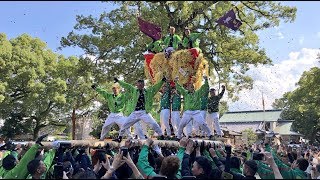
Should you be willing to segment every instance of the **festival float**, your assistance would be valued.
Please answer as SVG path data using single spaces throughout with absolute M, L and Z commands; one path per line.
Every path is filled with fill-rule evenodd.
M 178 83 L 182 85 L 187 85 L 191 83 L 193 84 L 196 90 L 200 88 L 202 84 L 203 77 L 204 75 L 208 76 L 208 61 L 204 57 L 202 53 L 199 53 L 198 49 L 195 48 L 180 50 L 174 52 L 169 59 L 165 58 L 164 52 L 157 53 L 155 54 L 150 52 L 143 55 L 145 59 L 144 64 L 145 74 L 149 81 L 153 83 L 153 84 L 161 80 L 163 76 L 171 80 L 171 86 L 174 86 L 173 78 L 174 80 L 178 76 Z

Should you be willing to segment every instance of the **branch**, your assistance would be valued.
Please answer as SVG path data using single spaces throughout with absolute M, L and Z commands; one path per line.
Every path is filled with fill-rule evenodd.
M 268 14 L 265 13 L 258 9 L 255 9 L 249 6 L 242 1 L 239 2 L 248 8 L 252 10 L 260 13 L 261 15 L 269 17 L 274 17 L 272 15 Z
M 169 24 L 170 26 L 173 22 L 174 16 L 173 17 L 173 12 L 170 11 L 170 8 L 168 4 L 165 3 L 167 2 L 165 2 L 160 4 L 164 5 L 165 8 L 167 12 L 167 14 L 170 20 L 170 24 Z
M 245 23 L 250 27 L 251 31 L 255 31 L 254 30 L 250 24 L 246 21 L 241 18 L 240 13 L 240 12 L 245 15 L 243 12 L 243 11 L 240 10 L 237 6 L 233 5 L 236 9 L 237 10 L 237 14 L 240 20 Z
M 212 21 L 211 20 L 205 13 L 205 12 L 202 13 L 204 16 L 208 21 L 211 27 L 213 27 L 213 29 L 216 29 L 217 27 L 217 25 L 213 25 Z
M 40 112 L 40 117 L 48 113 L 54 106 L 51 105 L 53 105 L 53 101 L 50 101 L 47 107 L 44 111 Z M 52 106 L 52 107 L 51 108 L 51 106 Z

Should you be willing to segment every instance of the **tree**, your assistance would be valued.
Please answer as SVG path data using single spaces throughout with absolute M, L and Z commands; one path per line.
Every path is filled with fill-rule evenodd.
M 228 1 L 140 1 L 118 1 L 114 3 L 119 7 L 109 12 L 104 12 L 98 17 L 78 15 L 76 19 L 77 21 L 73 31 L 61 39 L 61 48 L 71 46 L 77 46 L 83 49 L 87 54 L 95 56 L 97 64 L 99 63 L 99 69 L 103 72 L 109 71 L 106 77 L 109 81 L 115 76 L 122 75 L 127 82 L 132 82 L 138 78 L 144 77 L 143 68 L 143 59 L 142 52 L 145 51 L 145 44 L 151 42 L 151 39 L 139 32 L 136 16 L 138 13 L 146 20 L 152 22 L 161 26 L 164 34 L 168 32 L 168 25 L 176 26 L 176 32 L 181 36 L 183 32 L 183 28 L 187 26 L 193 30 L 201 32 L 208 28 L 201 38 L 200 46 L 206 58 L 210 60 L 211 74 L 218 74 L 219 80 L 227 85 L 229 98 L 236 100 L 236 95 L 241 89 L 252 88 L 253 79 L 245 74 L 250 68 L 250 65 L 267 64 L 271 64 L 272 61 L 266 56 L 265 50 L 259 47 L 259 39 L 256 32 L 267 28 L 275 27 L 279 25 L 281 21 L 288 22 L 293 22 L 295 18 L 296 8 L 284 6 L 277 2 L 267 1 L 242 1 L 238 2 Z M 238 32 L 235 32 L 223 26 L 216 26 L 214 21 L 223 15 L 233 7 L 238 17 L 243 23 Z M 91 30 L 90 34 L 83 32 L 83 30 Z
M 59 60 L 63 59 L 63 57 L 59 57 L 46 47 L 46 44 L 37 38 L 33 38 L 25 34 L 11 40 L 7 40 L 5 34 L 0 34 L 0 83 L 0 90 L 2 102 L 0 104 L 0 117 L 6 121 L 5 125 L 13 128 L 12 120 L 18 120 L 17 124 L 20 123 L 27 125 L 26 132 L 20 130 L 20 133 L 26 133 L 32 130 L 34 140 L 41 129 L 49 124 L 54 124 L 57 122 L 55 119 L 61 108 L 66 102 L 64 94 L 67 88 L 65 81 L 58 76 L 57 71 Z M 9 129 L 3 128 L 2 130 L 11 130 Z
M 297 84 L 298 87 L 294 91 L 285 93 L 282 98 L 276 99 L 272 106 L 275 108 L 282 108 L 283 110 L 281 117 L 283 119 L 294 120 L 293 126 L 294 130 L 296 130 L 305 135 L 305 138 L 309 139 L 312 142 L 320 142 L 320 80 L 320 68 L 314 67 L 309 70 L 304 72 L 301 77 Z
M 67 112 L 66 116 L 71 119 L 72 125 L 72 139 L 75 139 L 75 130 L 77 117 L 86 115 L 96 110 L 93 108 L 93 103 L 95 99 L 96 95 L 95 91 L 91 87 L 92 83 L 104 81 L 101 77 L 99 72 L 96 71 L 96 67 L 92 60 L 88 58 L 81 57 L 80 59 L 75 57 L 70 57 L 67 59 L 61 60 L 59 64 L 58 69 L 60 77 L 64 79 L 67 83 L 66 98 L 66 106 L 64 106 L 64 112 Z
M 256 142 L 258 138 L 256 134 L 255 133 L 252 128 L 248 128 L 250 129 L 246 129 L 242 131 L 242 133 L 246 133 L 247 135 L 248 145 L 251 145 Z

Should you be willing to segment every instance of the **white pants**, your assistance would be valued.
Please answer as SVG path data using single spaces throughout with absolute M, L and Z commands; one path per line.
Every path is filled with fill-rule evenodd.
M 170 116 L 170 110 L 168 109 L 162 109 L 160 113 L 160 119 L 161 129 L 164 134 L 165 130 L 166 130 L 168 136 L 169 136 L 173 135 L 171 134 L 171 130 L 169 122 Z
M 180 139 L 181 137 L 183 128 L 189 123 L 190 123 L 192 118 L 198 123 L 199 123 L 201 128 L 209 135 L 213 135 L 211 133 L 211 131 L 208 126 L 200 112 L 200 110 L 198 110 L 192 111 L 188 110 L 184 112 L 178 129 L 178 133 L 177 137 Z M 185 135 L 189 136 L 191 135 L 191 132 L 186 132 L 189 133 Z
M 147 133 L 146 129 L 145 124 L 146 123 L 138 122 L 133 125 L 134 129 L 134 135 L 136 135 L 140 138 L 138 139 L 145 139 L 146 131 Z
M 201 136 L 205 136 L 205 131 L 202 130 L 200 124 L 196 121 L 192 120 L 193 124 L 193 128 L 195 129 L 193 129 L 197 135 Z M 200 110 L 200 112 L 202 116 L 205 120 L 206 122 L 206 112 L 208 111 L 204 110 Z
M 177 137 L 178 131 L 178 130 L 180 123 L 180 111 L 172 111 L 171 114 L 171 122 L 173 127 L 174 133 Z M 184 134 L 190 134 L 192 130 L 192 124 L 190 121 L 183 130 Z
M 223 134 L 222 130 L 221 129 L 219 122 L 219 112 L 215 112 L 211 113 L 208 113 L 207 118 L 207 122 L 211 130 L 215 129 L 217 134 L 218 135 L 222 136 Z
M 141 120 L 144 122 L 154 130 L 159 136 L 163 135 L 163 134 L 160 127 L 157 123 L 153 118 L 150 113 L 147 114 L 145 110 L 141 110 L 139 111 L 135 111 L 131 113 L 128 117 L 126 121 L 122 126 L 119 133 L 119 136 L 121 136 L 124 134 L 125 130 L 129 128 L 133 125 Z
M 102 128 L 101 137 L 100 135 L 100 140 L 103 140 L 107 134 L 110 130 L 113 125 L 116 124 L 121 128 L 122 126 L 126 121 L 126 117 L 121 113 L 110 113 L 105 122 Z M 128 129 L 124 131 L 128 137 L 133 137 Z

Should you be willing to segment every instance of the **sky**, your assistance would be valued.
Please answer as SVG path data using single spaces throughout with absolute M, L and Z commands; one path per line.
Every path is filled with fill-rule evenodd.
M 260 39 L 260 47 L 265 48 L 267 55 L 272 59 L 274 66 L 260 66 L 256 68 L 252 68 L 247 72 L 255 80 L 254 85 L 252 90 L 246 90 L 238 94 L 240 99 L 236 102 L 231 102 L 224 96 L 222 100 L 229 101 L 229 110 L 232 111 L 262 110 L 262 92 L 264 95 L 266 109 L 271 109 L 271 106 L 275 99 L 279 98 L 286 92 L 294 90 L 296 88 L 295 84 L 299 79 L 303 72 L 315 66 L 319 67 L 320 65 L 316 57 L 320 47 L 320 23 L 317 23 L 315 15 L 320 9 L 320 3 L 309 1 L 286 1 L 281 4 L 297 7 L 296 20 L 292 23 L 287 23 L 281 22 L 279 27 L 272 28 L 257 32 Z M 0 33 L 5 33 L 8 39 L 14 38 L 24 33 L 37 37 L 46 42 L 49 48 L 56 52 L 66 56 L 77 55 L 82 55 L 83 51 L 79 48 L 64 48 L 60 51 L 56 49 L 60 46 L 60 39 L 68 34 L 72 30 L 76 22 L 76 15 L 92 15 L 96 17 L 104 11 L 108 12 L 115 8 L 114 4 L 97 1 L 55 1 L 51 2 L 47 1 L 42 2 L 34 1 L 25 2 L 11 1 L 0 1 Z

